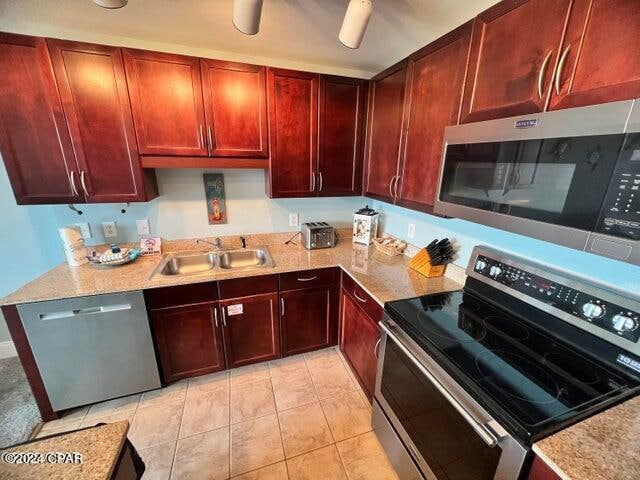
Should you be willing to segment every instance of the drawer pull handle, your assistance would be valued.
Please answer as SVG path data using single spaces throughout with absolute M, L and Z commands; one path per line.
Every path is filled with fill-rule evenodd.
M 353 290 L 353 294 L 357 300 L 363 303 L 366 303 L 367 301 L 368 300 L 359 296 L 356 290 Z
M 312 276 L 314 277 L 302 278 L 297 278 L 297 280 L 301 282 L 305 282 L 312 281 L 318 278 L 317 276 Z

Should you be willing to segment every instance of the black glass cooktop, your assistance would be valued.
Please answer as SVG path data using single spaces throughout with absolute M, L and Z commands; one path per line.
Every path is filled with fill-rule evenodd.
M 639 385 L 637 381 L 605 363 L 590 358 L 525 319 L 493 305 L 472 292 L 462 290 L 453 292 L 391 302 L 385 304 L 385 309 L 394 321 L 482 404 L 493 415 L 506 416 L 513 427 L 528 439 L 550 429 L 552 425 L 565 424 L 573 418 L 597 405 L 613 401 Z

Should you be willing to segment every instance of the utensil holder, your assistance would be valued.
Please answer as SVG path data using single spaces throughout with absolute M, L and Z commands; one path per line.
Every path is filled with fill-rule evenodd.
M 444 274 L 446 264 L 434 265 L 431 264 L 431 259 L 425 248 L 423 248 L 413 257 L 409 264 L 410 268 L 429 278 L 438 277 Z

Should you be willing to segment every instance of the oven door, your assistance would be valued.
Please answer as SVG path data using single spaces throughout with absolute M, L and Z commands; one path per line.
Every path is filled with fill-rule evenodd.
M 441 369 L 425 352 L 385 315 L 385 319 L 380 324 L 383 331 L 377 376 L 375 398 L 400 438 L 402 443 L 424 476 L 430 480 L 444 479 L 451 480 L 514 480 L 519 479 L 528 450 L 514 439 Z

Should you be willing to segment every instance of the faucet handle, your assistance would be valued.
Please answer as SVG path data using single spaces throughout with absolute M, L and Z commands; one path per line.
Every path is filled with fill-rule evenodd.
M 243 249 L 246 249 L 246 240 L 244 236 L 240 236 L 241 245 Z

